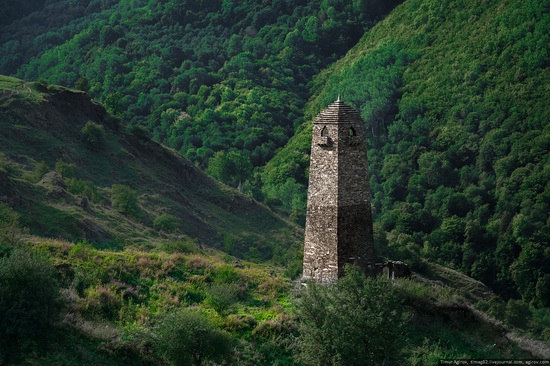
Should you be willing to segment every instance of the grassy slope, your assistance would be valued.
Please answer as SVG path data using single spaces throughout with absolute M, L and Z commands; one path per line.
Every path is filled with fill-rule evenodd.
M 287 248 L 298 240 L 300 232 L 264 207 L 243 195 L 218 183 L 175 152 L 147 139 L 140 138 L 133 134 L 120 131 L 101 106 L 93 103 L 85 93 L 56 87 L 46 87 L 37 83 L 26 83 L 15 78 L 0 77 L 0 152 L 9 169 L 3 176 L 0 194 L 22 214 L 22 222 L 35 234 L 55 237 L 59 236 L 72 240 L 84 239 L 121 245 L 130 237 L 135 245 L 189 237 L 203 244 L 220 247 L 225 241 L 233 244 L 235 254 L 245 256 L 253 246 L 253 259 L 268 259 L 272 255 L 275 244 Z M 48 170 L 53 171 L 57 160 L 76 165 L 76 178 L 90 181 L 96 186 L 103 198 L 90 205 L 91 210 L 85 210 L 79 205 L 80 197 L 69 193 L 63 183 L 56 182 L 56 175 L 48 172 L 38 184 L 44 172 L 34 180 L 29 178 L 39 162 L 45 162 Z M 140 211 L 136 217 L 124 216 L 110 206 L 109 194 L 112 184 L 124 184 L 138 190 Z M 89 119 L 105 126 L 106 147 L 98 152 L 89 151 L 80 140 L 80 130 Z M 177 219 L 177 230 L 171 235 L 157 233 L 152 227 L 153 219 L 163 213 L 169 213 Z
M 67 305 L 67 315 L 60 327 L 69 333 L 72 347 L 61 346 L 54 341 L 48 354 L 36 357 L 39 364 L 46 364 L 58 359 L 66 363 L 85 357 L 91 360 L 100 360 L 108 364 L 163 364 L 162 360 L 152 354 L 149 334 L 162 316 L 181 307 L 192 307 L 202 311 L 216 326 L 228 331 L 237 339 L 237 357 L 243 359 L 242 364 L 269 363 L 269 357 L 288 358 L 288 350 L 270 339 L 273 335 L 282 336 L 294 332 L 295 328 L 288 302 L 290 283 L 282 274 L 281 270 L 273 267 L 241 261 L 222 253 L 210 250 L 201 251 L 189 246 L 164 246 L 151 252 L 129 249 L 117 252 L 96 249 L 89 245 L 36 237 L 28 237 L 37 249 L 50 254 L 64 288 L 63 292 Z M 233 289 L 236 296 L 222 305 L 212 300 L 212 288 L 217 286 Z M 262 351 L 262 345 L 276 349 L 269 352 Z
M 234 358 L 239 365 L 274 364 L 293 365 L 292 352 L 298 324 L 293 312 L 296 290 L 277 268 L 239 261 L 218 252 L 166 247 L 154 251 L 127 250 L 116 252 L 95 249 L 88 245 L 35 237 L 30 237 L 36 248 L 51 255 L 64 288 L 63 293 L 68 305 L 67 314 L 59 329 L 64 330 L 65 335 L 55 336 L 48 353 L 31 356 L 36 364 L 48 364 L 55 361 L 62 365 L 81 359 L 110 365 L 125 364 L 164 364 L 152 352 L 150 334 L 163 315 L 180 307 L 192 307 L 203 312 L 217 326 L 229 332 L 237 340 Z M 410 365 L 437 365 L 440 358 L 519 358 L 546 357 L 550 354 L 548 348 L 525 340 L 521 344 L 512 336 L 508 327 L 495 321 L 473 307 L 472 302 L 479 298 L 495 296 L 485 286 L 454 271 L 427 263 L 426 275 L 394 281 L 404 305 L 410 315 L 403 338 L 404 357 Z M 212 288 L 219 286 L 236 288 L 238 297 L 225 308 L 217 308 L 212 299 Z
M 0 82 L 3 91 L 0 101 L 3 115 L 1 141 L 4 148 L 0 169 L 0 197 L 15 205 L 32 232 L 78 239 L 86 232 L 88 236 L 117 236 L 127 240 L 115 242 L 126 249 L 117 252 L 65 241 L 33 236 L 28 238 L 39 250 L 49 253 L 58 271 L 68 306 L 66 316 L 47 353 L 30 356 L 35 364 L 99 363 L 108 365 L 127 364 L 152 364 L 161 362 L 152 352 L 146 335 L 164 313 L 181 306 L 191 306 L 202 310 L 218 326 L 230 332 L 238 339 L 236 353 L 240 364 L 293 364 L 290 348 L 297 324 L 292 314 L 291 284 L 282 275 L 280 269 L 239 261 L 227 255 L 207 250 L 197 252 L 192 244 L 169 244 L 175 237 L 163 238 L 150 228 L 150 217 L 167 208 L 179 219 L 194 220 L 212 233 L 222 229 L 235 236 L 234 246 L 240 237 L 249 237 L 243 243 L 257 243 L 266 238 L 282 241 L 290 239 L 284 234 L 292 231 L 265 209 L 215 182 L 175 154 L 154 143 L 107 128 L 107 149 L 93 154 L 79 143 L 79 129 L 88 118 L 110 125 L 101 107 L 93 104 L 85 94 L 54 87 L 45 88 L 39 84 L 24 84 L 20 80 L 3 77 Z M 471 314 L 467 296 L 441 284 L 446 272 L 438 271 L 433 280 L 399 281 L 404 303 L 411 313 L 405 353 L 411 363 L 432 364 L 440 357 L 527 357 L 531 356 L 503 337 L 504 330 Z M 80 177 L 94 182 L 107 198 L 110 184 L 121 182 L 134 186 L 140 193 L 141 214 L 139 218 L 127 218 L 108 206 L 104 200 L 93 204 L 89 213 L 78 206 L 78 199 L 57 184 L 54 173 L 48 173 L 37 183 L 33 183 L 30 169 L 42 160 L 51 168 L 59 157 L 76 165 Z M 209 292 L 215 284 L 238 289 L 238 302 L 218 312 Z M 462 276 L 460 281 L 448 281 L 475 297 L 479 290 L 474 282 Z M 179 235 L 207 236 L 187 223 Z

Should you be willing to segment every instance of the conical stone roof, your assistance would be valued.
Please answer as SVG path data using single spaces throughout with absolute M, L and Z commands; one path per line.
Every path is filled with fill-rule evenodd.
M 314 121 L 315 124 L 346 124 L 357 123 L 361 121 L 361 116 L 357 111 L 338 99 L 331 104 L 318 115 Z

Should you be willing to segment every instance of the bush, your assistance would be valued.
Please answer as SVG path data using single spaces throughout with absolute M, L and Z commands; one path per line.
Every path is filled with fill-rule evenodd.
M 286 263 L 286 267 L 284 273 L 285 276 L 290 278 L 290 279 L 294 280 L 301 276 L 303 272 L 303 259 L 302 254 L 299 252 L 292 256 L 290 257 Z
M 92 121 L 88 121 L 81 130 L 81 139 L 85 144 L 88 149 L 94 151 L 99 151 L 104 148 L 106 143 L 105 138 L 105 134 L 103 126 Z
M 185 240 L 181 240 L 165 243 L 162 245 L 162 249 L 168 253 L 194 253 L 198 252 L 196 245 L 196 241 L 192 239 L 187 239 Z
M 505 314 L 505 319 L 507 323 L 520 328 L 526 328 L 528 324 L 531 319 L 531 313 L 527 304 L 520 300 L 509 299 L 506 305 Z
M 177 225 L 176 219 L 173 215 L 165 213 L 158 216 L 154 219 L 153 224 L 154 228 L 158 230 L 161 230 L 167 232 L 173 232 L 175 229 Z
M 137 199 L 137 195 L 136 191 L 125 185 L 120 184 L 116 184 L 112 186 L 111 193 L 111 198 L 113 206 L 122 213 L 126 215 L 137 215 L 139 209 Z
M 36 345 L 41 345 L 49 339 L 53 323 L 59 318 L 62 303 L 60 299 L 59 285 L 55 277 L 55 272 L 53 267 L 45 257 L 28 249 L 17 248 L 10 255 L 0 259 L 0 315 L 0 349 L 4 350 L 3 360 L 6 365 L 16 360 L 18 354 L 34 349 Z
M 80 297 L 84 297 L 86 291 L 90 286 L 98 281 L 95 273 L 81 268 L 76 268 L 73 279 L 72 278 L 71 288 L 75 290 Z
M 239 276 L 233 265 L 224 265 L 217 267 L 214 274 L 214 278 L 216 282 L 231 283 L 237 282 L 239 280 Z
M 75 83 L 75 88 L 78 90 L 86 92 L 89 90 L 89 80 L 85 77 L 79 77 Z
M 116 320 L 118 316 L 118 313 L 122 306 L 122 295 L 116 292 L 116 291 L 112 286 L 101 285 L 88 289 L 85 304 L 85 308 L 88 314 L 92 316 L 92 318 L 101 319 L 106 318 L 110 320 Z
M 187 309 L 181 309 L 176 312 L 172 313 L 165 317 L 159 326 L 156 331 L 155 343 L 158 353 L 167 361 L 175 365 L 201 365 L 207 361 L 221 362 L 228 359 L 230 355 L 232 346 L 232 341 L 229 334 L 214 327 L 208 321 L 201 313 Z
M 502 299 L 498 297 L 493 297 L 488 300 L 480 300 L 476 305 L 479 309 L 485 312 L 496 319 L 503 321 L 505 321 L 505 317 L 506 305 Z
M 331 286 L 325 286 L 313 283 L 308 284 L 298 305 L 298 314 L 300 319 L 299 358 L 304 365 L 362 365 L 399 364 L 404 318 L 401 304 L 395 290 L 387 280 L 365 277 L 356 267 L 348 267 L 346 275 Z
M 214 284 L 209 287 L 208 294 L 206 301 L 213 309 L 221 315 L 224 315 L 234 304 L 238 302 L 239 293 L 239 289 L 235 285 L 223 284 Z
M 32 172 L 24 173 L 22 177 L 24 179 L 30 182 L 35 183 L 39 182 L 42 178 L 49 170 L 48 166 L 45 162 L 41 162 L 37 164 Z
M 91 202 L 95 203 L 99 203 L 102 198 L 102 194 L 98 189 L 93 182 L 85 180 L 74 178 L 70 178 L 66 180 L 67 190 L 71 193 L 75 195 L 82 195 L 87 197 Z
M 59 173 L 62 177 L 66 178 L 70 178 L 75 176 L 76 174 L 77 168 L 75 164 L 69 163 L 66 162 L 60 159 L 61 160 L 57 160 L 55 167 L 55 171 Z
M 21 237 L 21 230 L 19 227 L 19 215 L 6 205 L 0 202 L 0 257 L 2 257 L 8 249 L 13 247 L 20 243 Z

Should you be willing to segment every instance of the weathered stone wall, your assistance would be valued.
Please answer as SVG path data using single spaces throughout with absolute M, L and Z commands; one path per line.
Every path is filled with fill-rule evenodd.
M 343 274 L 344 264 L 351 263 L 361 266 L 367 274 L 373 274 L 375 258 L 372 230 L 366 149 L 366 130 L 359 113 L 338 100 L 319 114 L 313 125 L 307 212 L 304 253 L 304 269 L 303 276 L 306 280 L 310 278 L 320 282 L 332 282 Z
M 337 242 L 338 241 L 337 220 L 338 214 L 337 210 L 338 168 L 338 160 L 336 146 L 338 135 L 338 125 L 313 124 L 313 135 L 308 193 L 308 210 L 306 218 L 306 244 L 304 248 L 304 262 L 303 277 L 314 279 L 319 282 L 332 282 L 338 277 Z M 321 137 L 323 128 L 327 128 L 325 131 Z

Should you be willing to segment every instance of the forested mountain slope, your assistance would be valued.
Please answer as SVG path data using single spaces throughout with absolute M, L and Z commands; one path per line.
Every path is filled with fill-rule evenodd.
M 15 208 L 22 216 L 21 221 L 33 234 L 77 241 L 87 240 L 106 247 L 123 247 L 127 245 L 148 248 L 167 241 L 182 240 L 225 249 L 228 253 L 254 260 L 266 260 L 297 251 L 300 245 L 298 228 L 286 222 L 255 201 L 215 181 L 176 152 L 153 141 L 139 128 L 123 129 L 118 120 L 109 115 L 102 106 L 94 102 L 83 92 L 37 83 L 26 83 L 16 78 L 0 77 L 0 200 Z
M 536 306 L 548 305 L 549 294 L 548 209 L 549 84 L 548 61 L 549 20 L 547 5 L 537 1 L 487 1 L 481 4 L 457 0 L 448 1 L 410 0 L 397 7 L 385 20 L 370 30 L 347 56 L 313 79 L 309 80 L 352 46 L 364 31 L 398 2 L 358 1 L 275 2 L 271 4 L 240 2 L 115 1 L 77 0 L 70 2 L 51 0 L 35 3 L 2 27 L 0 69 L 31 79 L 41 78 L 66 85 L 76 85 L 105 103 L 109 111 L 134 124 L 147 126 L 155 139 L 174 147 L 219 179 L 289 213 L 294 220 L 303 223 L 310 131 L 307 123 L 300 125 L 304 111 L 306 122 L 341 93 L 343 99 L 359 108 L 369 127 L 371 182 L 378 232 L 387 232 L 390 245 L 402 258 L 424 256 L 450 264 L 487 283 L 504 297 L 520 297 Z M 274 152 L 297 130 L 295 137 L 272 159 Z M 304 106 L 312 92 L 316 95 Z
M 364 0 L 351 2 L 343 1 L 203 1 L 199 0 L 177 1 L 49 0 L 42 9 L 3 27 L 0 32 L 0 73 L 11 74 L 26 80 L 44 79 L 51 83 L 81 88 L 106 105 L 107 109 L 127 121 L 147 127 L 155 139 L 175 148 L 203 168 L 213 165 L 210 172 L 218 178 L 233 186 L 252 178 L 253 167 L 260 166 L 272 158 L 276 149 L 284 145 L 302 121 L 302 109 L 310 94 L 307 85 L 315 74 L 349 50 L 372 23 L 393 8 L 399 1 Z M 242 166 L 224 174 L 214 165 L 219 164 Z M 248 182 L 243 189 L 250 191 L 255 188 Z M 208 163 L 217 153 L 212 165 Z
M 455 267 L 487 284 L 504 297 L 521 298 L 535 306 L 550 306 L 550 227 L 548 219 L 550 199 L 550 81 L 548 45 L 550 34 L 550 14 L 544 2 L 519 0 L 478 2 L 454 0 L 439 1 L 410 0 L 397 7 L 387 18 L 368 31 L 359 43 L 341 60 L 315 78 L 313 88 L 317 95 L 307 103 L 306 120 L 310 120 L 340 94 L 342 99 L 360 110 L 368 126 L 370 177 L 376 226 L 381 233 L 386 232 L 392 255 L 408 259 L 419 257 L 431 258 Z M 281 200 L 292 200 L 294 211 L 303 212 L 306 185 L 311 126 L 308 121 L 285 147 L 267 165 L 262 175 L 265 192 L 276 192 Z M 302 191 L 302 200 L 295 198 Z
M 0 363 L 44 365 L 163 365 L 200 359 L 204 363 L 304 365 L 332 362 L 365 363 L 357 352 L 385 349 L 395 364 L 434 365 L 441 359 L 548 358 L 549 348 L 529 335 L 549 343 L 550 285 L 549 211 L 550 189 L 549 6 L 534 0 L 289 1 L 125 0 L 31 0 L 12 4 L 0 18 L 0 72 L 27 78 L 0 77 L 0 315 Z M 346 279 L 336 286 L 293 286 L 290 279 L 299 275 L 300 229 L 243 194 L 252 195 L 303 223 L 312 118 L 338 96 L 360 110 L 368 126 L 376 244 L 380 256 L 405 260 L 413 270 L 412 279 L 371 279 L 369 287 Z M 308 339 L 304 308 L 310 306 L 314 328 L 327 337 Z M 221 185 L 194 165 L 236 188 Z M 287 265 L 286 272 L 270 263 Z M 83 91 L 59 87 L 57 82 Z

